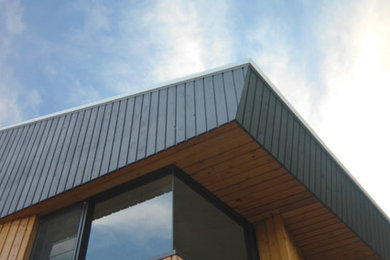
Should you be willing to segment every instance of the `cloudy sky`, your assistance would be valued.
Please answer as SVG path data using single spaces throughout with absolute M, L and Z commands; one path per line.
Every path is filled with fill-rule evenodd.
M 294 1 L 286 0 L 249 2 L 237 1 L 43 1 L 0 0 L 0 128 L 5 126 L 123 93 L 133 93 L 151 88 L 158 83 L 250 58 L 260 67 L 381 207 L 390 215 L 390 167 L 386 164 L 390 157 L 390 101 L 390 0 L 316 1 L 301 0 Z

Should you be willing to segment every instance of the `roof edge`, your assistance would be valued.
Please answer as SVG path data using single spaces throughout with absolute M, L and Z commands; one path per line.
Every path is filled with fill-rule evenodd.
M 330 149 L 317 134 L 307 121 L 303 118 L 300 114 L 285 97 L 281 92 L 257 65 L 252 59 L 249 59 L 249 63 L 255 71 L 259 73 L 260 75 L 267 83 L 271 88 L 281 99 L 287 106 L 298 118 L 309 131 L 325 149 L 330 155 L 340 166 L 347 174 L 357 186 L 361 189 L 364 194 L 368 198 L 384 217 L 390 223 L 390 217 L 369 194 L 358 181 L 344 165 Z
M 188 76 L 181 77 L 171 80 L 156 84 L 152 84 L 148 87 L 143 87 L 147 90 L 139 92 L 130 91 L 122 94 L 100 100 L 83 105 L 74 107 L 69 109 L 65 109 L 60 111 L 30 119 L 19 123 L 9 125 L 4 127 L 0 127 L 0 131 L 8 130 L 14 128 L 52 118 L 58 116 L 70 113 L 79 111 L 87 108 L 91 108 L 97 106 L 127 98 L 137 96 L 167 88 L 168 88 L 174 85 L 177 85 L 190 80 L 195 80 L 203 77 L 210 76 L 240 67 L 245 65 L 249 65 L 256 66 L 251 59 L 245 59 L 238 62 L 233 63 L 212 69 L 206 70 L 202 72 L 192 74 Z

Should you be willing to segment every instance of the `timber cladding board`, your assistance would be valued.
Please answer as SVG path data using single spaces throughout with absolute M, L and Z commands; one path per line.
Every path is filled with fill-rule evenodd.
M 181 257 L 176 255 L 172 255 L 172 256 L 165 257 L 159 260 L 186 260 L 182 258 Z
M 334 258 L 346 256 L 350 259 L 358 259 L 362 254 L 368 259 L 379 259 L 374 252 L 306 189 L 271 156 L 254 141 L 237 123 L 233 122 L 155 155 L 67 192 L 29 208 L 10 217 L 15 217 L 25 214 L 43 214 L 88 198 L 110 188 L 141 176 L 170 164 L 175 164 L 232 208 L 251 222 L 255 223 L 275 215 L 280 215 L 304 256 L 308 259 L 330 256 Z
M 32 216 L 16 219 L 6 223 L 0 224 L 0 259 L 16 260 L 17 259 L 21 260 L 28 259 L 32 246 L 38 224 L 36 216 Z

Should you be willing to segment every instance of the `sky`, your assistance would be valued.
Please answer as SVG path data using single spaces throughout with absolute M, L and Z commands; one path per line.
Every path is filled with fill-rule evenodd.
M 346 0 L 310 1 L 306 0 L 242 1 L 48 1 L 0 0 L 0 128 L 48 114 L 125 93 L 134 93 L 152 88 L 159 83 L 250 58 L 259 66 L 354 177 L 389 216 L 390 214 L 390 167 L 386 164 L 390 157 L 390 101 L 390 0 Z

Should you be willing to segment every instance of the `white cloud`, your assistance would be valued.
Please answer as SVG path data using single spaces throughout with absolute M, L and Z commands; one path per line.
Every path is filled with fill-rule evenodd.
M 106 231 L 110 230 L 116 233 L 120 233 L 135 237 L 137 241 L 142 242 L 152 238 L 172 238 L 172 192 L 170 192 L 125 209 L 114 213 L 94 221 L 93 223 L 97 229 L 102 229 Z
M 24 120 L 26 113 L 35 114 L 41 101 L 40 95 L 37 90 L 33 89 L 29 90 L 21 86 L 14 74 L 10 57 L 17 54 L 14 45 L 20 34 L 24 33 L 25 27 L 22 20 L 23 11 L 18 1 L 12 1 L 0 0 L 0 29 L 0 112 L 0 125 L 2 126 L 12 124 Z
M 0 14 L 1 20 L 3 20 L 6 29 L 8 33 L 13 34 L 19 34 L 23 32 L 25 28 L 25 27 L 22 21 L 22 15 L 23 11 L 21 7 L 20 6 L 20 2 L 18 1 L 1 0 L 0 3 Z
M 267 76 L 277 87 L 287 99 L 302 116 L 309 121 L 314 122 L 318 120 L 317 116 L 316 103 L 318 95 L 312 82 L 307 78 L 308 74 L 305 63 L 298 64 L 292 60 L 296 50 L 293 45 L 291 45 L 285 35 L 284 29 L 281 24 L 271 20 L 261 20 L 255 25 L 256 29 L 250 28 L 246 33 L 246 38 L 249 44 L 253 46 L 249 54 L 264 72 Z
M 388 187 L 390 171 L 386 164 L 390 154 L 388 147 L 390 147 L 390 48 L 390 15 L 390 2 L 383 0 L 361 0 L 352 2 L 328 1 L 317 9 L 311 9 L 310 4 L 303 2 L 306 9 L 319 10 L 307 23 L 307 31 L 313 34 L 312 42 L 305 42 L 303 46 L 294 46 L 287 36 L 288 26 L 281 21 L 268 18 L 257 21 L 255 30 L 249 28 L 246 38 L 251 46 L 250 54 L 255 61 L 298 111 L 311 125 L 327 145 L 385 211 L 390 215 L 390 205 Z M 306 49 L 313 50 L 313 48 L 320 50 L 318 57 L 319 74 L 315 76 L 307 63 L 314 61 L 302 59 L 298 62 L 294 57 L 305 56 Z M 310 81 L 314 78 L 315 82 Z
M 231 45 L 230 33 L 226 24 L 228 20 L 228 6 L 223 2 L 208 2 L 202 1 L 195 3 L 178 0 L 176 1 L 158 1 L 156 5 L 145 14 L 141 22 L 143 26 L 149 34 L 148 38 L 150 43 L 155 43 L 151 46 L 156 49 L 155 54 L 149 60 L 153 68 L 152 77 L 157 82 L 165 81 L 169 79 L 185 76 L 194 73 L 213 67 L 220 66 L 231 60 L 233 50 Z
M 315 127 L 335 153 L 364 187 L 390 216 L 390 204 L 387 184 L 390 180 L 390 169 L 385 165 L 390 155 L 388 148 L 390 144 L 390 105 L 389 101 L 390 95 L 390 37 L 389 23 L 390 25 L 390 2 L 386 1 L 355 1 L 348 5 L 337 3 L 327 7 L 321 18 L 321 36 L 322 50 L 325 55 L 321 77 L 326 87 L 326 93 L 320 104 L 321 116 L 324 120 Z

